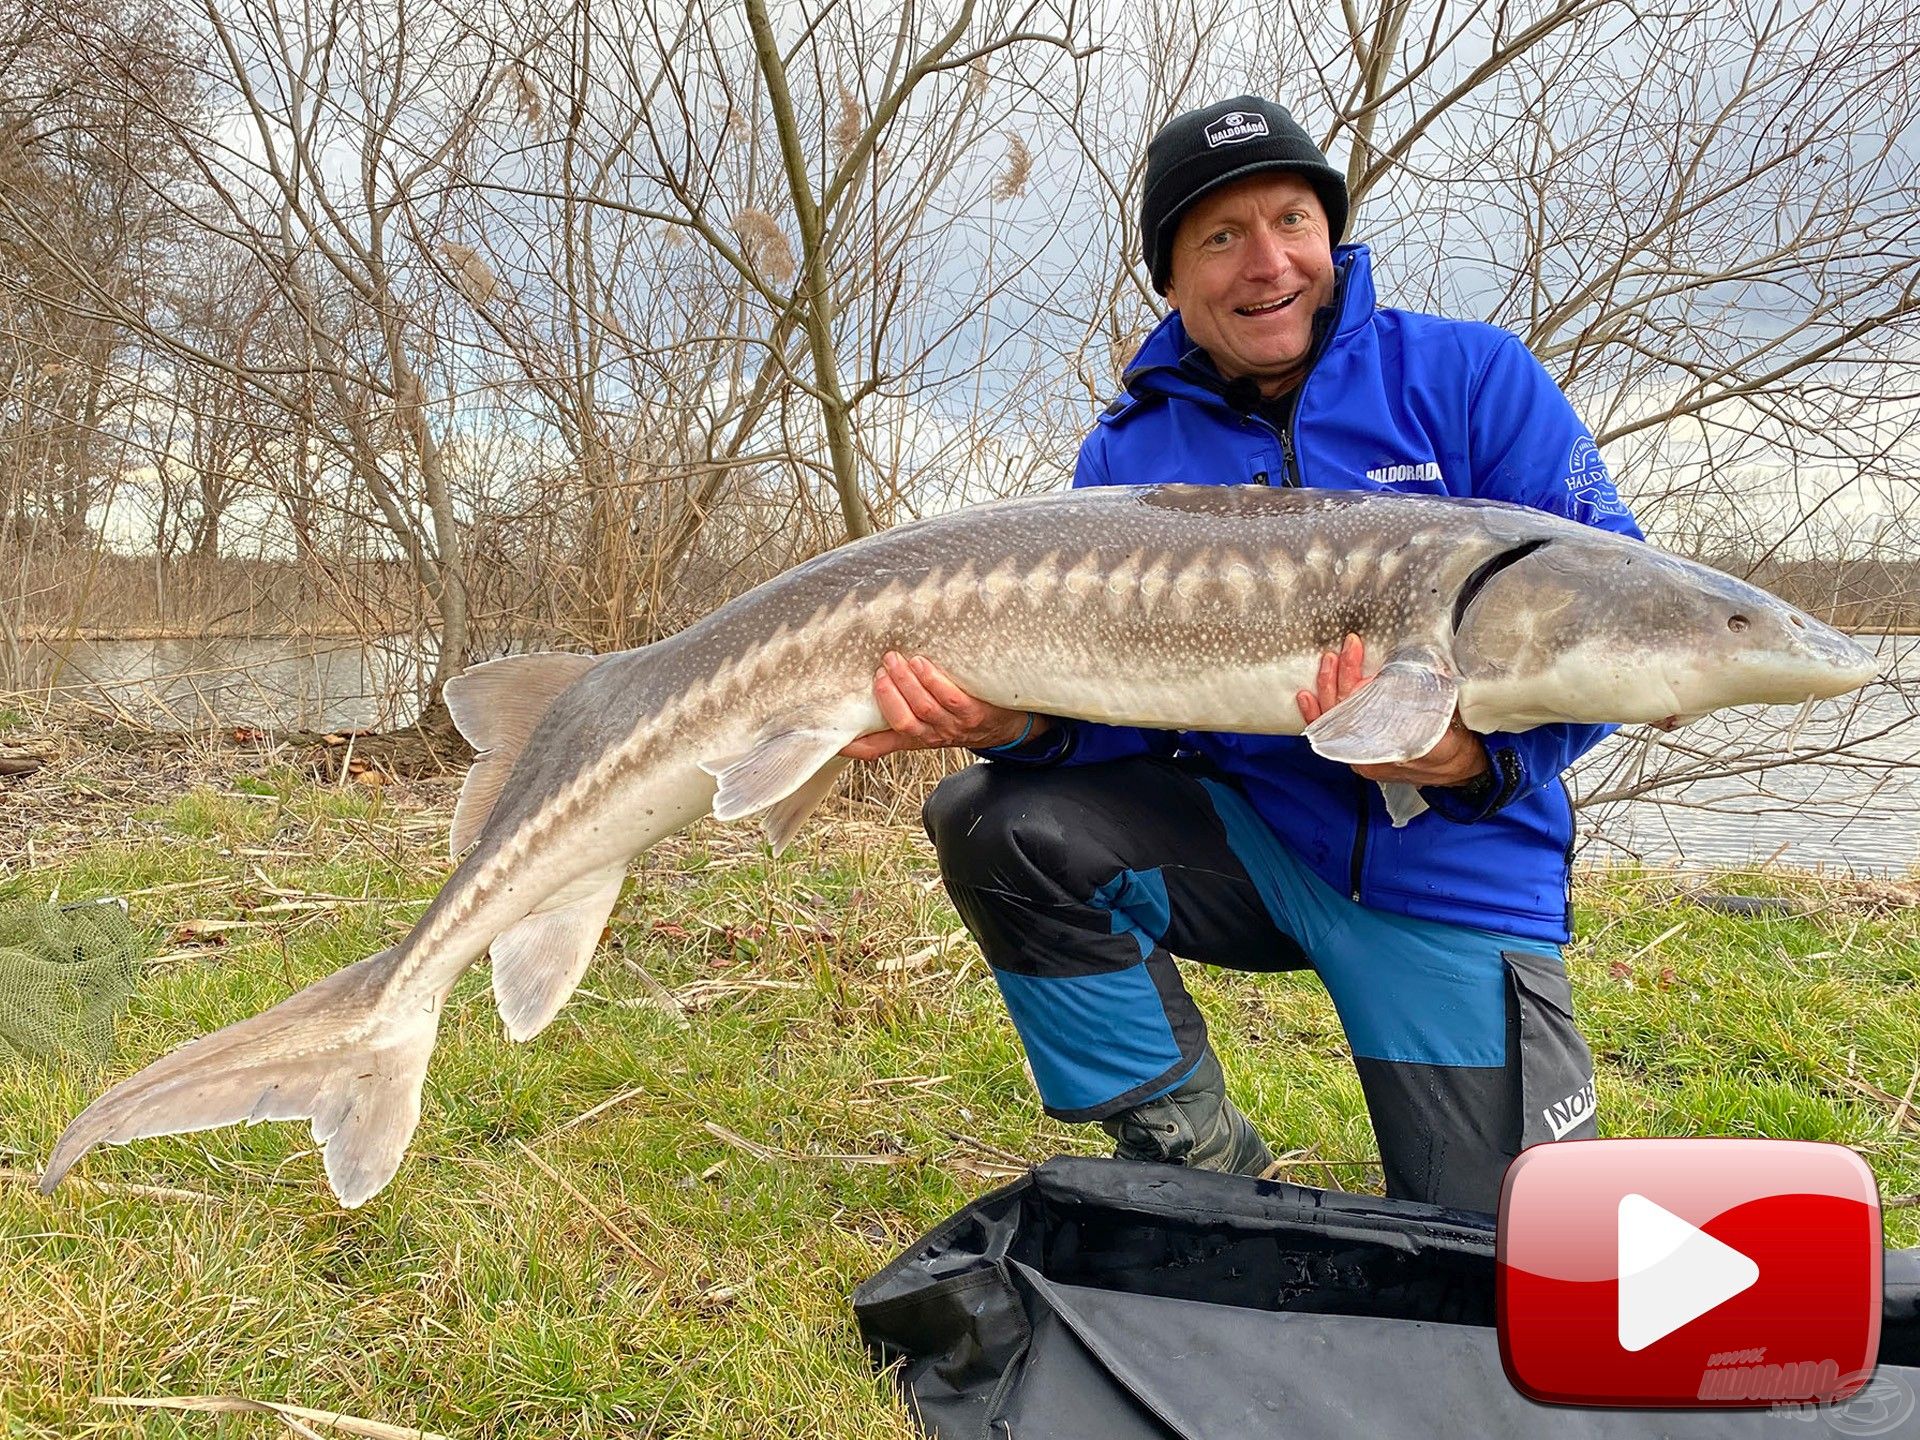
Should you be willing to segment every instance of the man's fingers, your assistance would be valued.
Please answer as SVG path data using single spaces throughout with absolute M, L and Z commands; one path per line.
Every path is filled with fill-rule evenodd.
M 1341 697 L 1338 691 L 1338 670 L 1339 658 L 1337 652 L 1326 652 L 1321 658 L 1316 678 L 1316 698 L 1321 711 L 1329 710 L 1339 703 Z
M 890 651 L 885 660 L 885 667 L 889 678 L 913 715 L 924 724 L 937 725 L 952 722 L 945 706 L 931 695 L 905 658 Z
M 1343 699 L 1363 685 L 1365 657 L 1363 643 L 1357 635 L 1349 634 L 1342 647 L 1339 657 L 1339 695 Z
M 875 699 L 883 718 L 891 729 L 911 735 L 919 731 L 921 723 L 900 692 L 888 671 L 884 667 L 876 672 L 874 690 Z
M 1311 724 L 1318 719 L 1322 711 L 1317 698 L 1310 692 L 1302 690 L 1296 693 L 1296 700 L 1305 722 Z
M 844 758 L 858 760 L 874 760 L 904 748 L 903 738 L 894 730 L 885 730 L 860 737 L 850 742 L 837 753 Z
M 960 688 L 938 667 L 925 657 L 915 656 L 910 663 L 912 672 L 919 680 L 928 694 L 948 712 L 956 715 L 969 716 L 976 710 L 983 708 L 981 702 Z

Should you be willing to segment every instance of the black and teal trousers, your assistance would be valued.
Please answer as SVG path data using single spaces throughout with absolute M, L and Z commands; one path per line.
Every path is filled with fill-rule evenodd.
M 1237 790 L 1196 759 L 1143 757 L 1081 767 L 1033 768 L 982 763 L 947 779 L 928 801 L 924 816 L 950 897 L 991 967 L 1026 1051 L 1045 1111 L 1066 1122 L 1103 1120 L 1175 1088 L 1207 1051 L 1207 1024 L 1184 987 L 1174 957 L 1250 971 L 1315 970 L 1335 1003 L 1359 1074 L 1392 1196 L 1482 1210 L 1495 1210 L 1505 1166 L 1525 1145 L 1595 1135 L 1592 1058 L 1574 1023 L 1570 988 L 1558 949 L 1537 941 L 1369 909 L 1329 886 L 1293 856 Z

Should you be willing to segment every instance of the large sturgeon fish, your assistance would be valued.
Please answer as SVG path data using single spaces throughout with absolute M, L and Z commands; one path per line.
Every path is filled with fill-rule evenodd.
M 66 1127 L 41 1183 L 49 1191 L 92 1146 L 243 1121 L 309 1119 L 332 1189 L 346 1207 L 361 1205 L 393 1177 L 418 1121 L 423 1078 L 445 1000 L 464 970 L 491 951 L 493 991 L 510 1037 L 524 1041 L 549 1023 L 580 982 L 633 857 L 710 812 L 723 821 L 759 815 L 776 850 L 791 838 L 846 764 L 836 753 L 854 737 L 885 728 L 870 686 L 885 651 L 926 654 L 973 694 L 1001 705 L 1093 720 L 1178 729 L 1300 733 L 1296 691 L 1311 689 L 1320 654 L 1359 634 L 1378 676 L 1304 731 L 1316 752 L 1344 763 L 1391 763 L 1427 753 L 1458 711 L 1474 731 L 1516 730 L 1554 721 L 1674 723 L 1731 704 L 1796 702 L 1848 692 L 1875 674 L 1874 658 L 1851 640 L 1753 586 L 1634 541 L 1521 507 L 1467 500 L 1266 487 L 1096 488 L 980 507 L 898 528 L 823 555 L 757 588 L 668 640 L 611 656 L 527 654 L 478 666 L 445 688 L 453 719 L 479 753 L 457 803 L 450 839 L 457 867 L 407 937 L 257 1015 L 182 1046 L 108 1091 Z

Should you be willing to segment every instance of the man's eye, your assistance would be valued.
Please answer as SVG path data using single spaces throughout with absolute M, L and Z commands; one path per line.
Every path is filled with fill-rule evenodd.
M 1208 237 L 1204 243 L 1210 247 L 1219 248 L 1228 243 L 1232 239 L 1231 232 L 1223 230 L 1215 232 Z
M 1295 211 L 1285 213 L 1282 217 L 1282 224 L 1289 226 L 1294 226 L 1304 221 L 1306 217 L 1304 212 Z

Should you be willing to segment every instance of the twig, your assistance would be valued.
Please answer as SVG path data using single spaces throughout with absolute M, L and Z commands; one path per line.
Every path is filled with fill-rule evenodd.
M 1920 1117 L 1911 1112 L 1906 1101 L 1881 1088 L 1855 1076 L 1843 1074 L 1837 1077 L 1842 1083 L 1859 1093 L 1892 1108 L 1895 1129 L 1906 1128 L 1920 1134 Z
M 942 1132 L 951 1140 L 970 1147 L 1009 1166 L 1015 1167 L 1022 1172 L 1033 1167 L 1034 1162 L 1014 1152 L 1002 1148 L 963 1132 L 946 1130 Z
M 703 1128 L 711 1135 L 765 1162 L 775 1162 L 789 1157 L 760 1145 L 714 1122 L 704 1121 Z
M 635 1240 L 612 1221 L 607 1215 L 556 1169 L 534 1152 L 527 1144 L 516 1137 L 515 1144 L 542 1172 L 559 1185 L 576 1201 L 588 1211 L 611 1238 L 631 1255 L 658 1281 L 665 1279 L 666 1271 L 642 1250 Z
M 1672 926 L 1629 956 L 1622 963 L 1630 966 L 1633 962 L 1650 953 L 1666 942 L 1686 929 L 1686 921 L 1681 921 Z
M 1333 1171 L 1335 1167 L 1354 1168 L 1376 1168 L 1379 1162 L 1370 1160 L 1331 1160 L 1319 1158 L 1310 1147 L 1305 1149 L 1289 1151 L 1275 1158 L 1262 1173 L 1261 1178 L 1274 1180 L 1280 1170 L 1304 1167 L 1317 1168 L 1320 1172 L 1328 1189 L 1345 1191 Z
M 316 1432 L 303 1422 L 309 1421 L 371 1440 L 449 1440 L 444 1436 L 418 1428 L 402 1427 L 337 1412 L 322 1411 L 294 1405 L 223 1396 L 132 1397 L 118 1396 L 95 1396 L 95 1403 L 104 1405 L 213 1413 L 263 1413 L 275 1415 L 298 1434 L 316 1437 Z
M 224 1203 L 222 1197 L 206 1193 L 173 1188 L 126 1183 L 94 1181 L 70 1175 L 63 1183 L 68 1186 L 105 1195 L 122 1195 L 140 1198 L 208 1204 Z M 37 1185 L 41 1177 L 37 1173 L 0 1166 L 0 1183 Z
M 916 969 L 934 960 L 961 942 L 971 938 L 966 930 L 957 930 L 939 938 L 932 943 L 906 956 L 884 958 L 877 963 L 876 969 L 882 973 L 893 973 Z
M 589 1121 L 608 1110 L 626 1101 L 652 1092 L 654 1086 L 642 1085 L 625 1090 L 595 1105 L 536 1138 L 534 1144 L 541 1144 Z
M 704 1121 L 703 1128 L 717 1138 L 767 1163 L 836 1162 L 855 1165 L 888 1166 L 917 1163 L 918 1157 L 904 1153 L 865 1153 L 849 1152 L 813 1153 L 778 1150 L 763 1146 L 711 1121 Z
M 1892 1129 L 1899 1130 L 1912 1112 L 1911 1107 L 1916 1088 L 1920 1086 L 1920 1064 L 1916 1064 L 1915 1070 L 1907 1088 L 1893 1116 Z
M 204 888 L 214 886 L 232 884 L 232 877 L 221 875 L 192 880 L 168 883 L 124 892 L 123 897 L 130 899 Z
M 673 1019 L 677 1028 L 684 1031 L 692 1027 L 685 1009 L 671 991 L 637 961 L 627 958 L 625 963 L 638 977 L 657 1008 L 669 1014 Z

